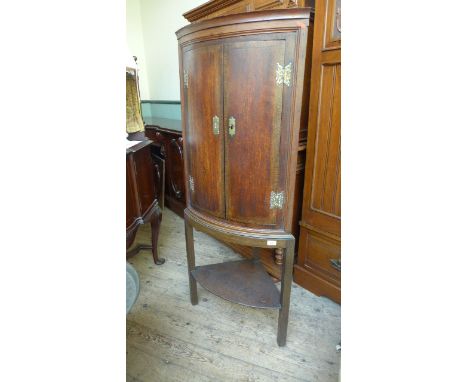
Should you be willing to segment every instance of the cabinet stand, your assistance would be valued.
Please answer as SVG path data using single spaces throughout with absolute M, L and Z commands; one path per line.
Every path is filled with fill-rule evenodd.
M 214 225 L 195 216 L 189 209 L 185 209 L 184 214 L 187 258 L 191 305 L 198 305 L 197 282 L 210 292 L 229 301 L 248 306 L 260 308 L 274 308 L 279 309 L 277 336 L 277 342 L 279 346 L 284 346 L 286 342 L 291 289 L 295 239 L 291 234 L 283 233 L 271 235 L 264 235 L 237 231 Z M 253 247 L 253 254 L 252 259 L 200 266 L 195 266 L 195 255 L 193 235 L 193 228 L 224 241 Z M 283 258 L 281 286 L 281 292 L 278 291 L 275 285 L 262 266 L 256 253 L 259 248 L 279 248 L 283 250 Z

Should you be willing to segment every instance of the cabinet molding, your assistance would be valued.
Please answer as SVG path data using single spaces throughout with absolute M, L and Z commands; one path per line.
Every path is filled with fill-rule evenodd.
M 271 9 L 277 9 L 313 7 L 314 0 L 212 0 L 202 5 L 183 14 L 186 19 L 191 22 L 207 19 L 220 16 L 236 14 L 247 12 L 257 11 Z

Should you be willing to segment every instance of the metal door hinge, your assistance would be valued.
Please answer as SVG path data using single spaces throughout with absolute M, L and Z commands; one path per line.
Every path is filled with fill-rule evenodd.
M 271 192 L 270 201 L 270 209 L 276 209 L 274 208 L 282 209 L 284 201 L 284 191 L 277 193 L 273 191 Z
M 184 70 L 183 77 L 184 83 L 184 87 L 187 88 L 188 88 L 188 70 Z
M 219 117 L 215 115 L 212 120 L 213 120 L 213 131 L 214 135 L 219 135 Z
M 283 67 L 281 64 L 277 63 L 276 76 L 276 85 L 280 85 L 284 83 L 285 85 L 290 86 L 291 78 L 292 63 L 290 63 Z
M 192 193 L 193 191 L 194 193 L 194 180 L 192 176 L 189 176 L 189 187 Z

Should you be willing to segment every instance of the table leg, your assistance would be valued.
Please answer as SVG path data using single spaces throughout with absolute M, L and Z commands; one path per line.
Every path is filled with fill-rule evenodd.
M 286 343 L 287 330 L 289 313 L 290 297 L 294 256 L 294 248 L 295 240 L 290 240 L 287 245 L 284 255 L 284 262 L 282 268 L 281 290 L 280 299 L 281 307 L 279 312 L 278 327 L 277 340 L 278 346 L 284 346 Z
M 158 255 L 158 240 L 160 227 L 162 219 L 162 213 L 160 209 L 158 208 L 151 220 L 152 240 L 152 251 L 154 262 L 157 265 L 161 265 L 165 262 L 165 258 L 159 258 Z
M 197 305 L 198 303 L 197 286 L 196 281 L 191 272 L 195 269 L 195 258 L 194 245 L 193 232 L 193 228 L 190 224 L 187 219 L 183 219 L 185 220 L 185 226 L 186 248 L 189 280 L 190 296 L 192 305 Z

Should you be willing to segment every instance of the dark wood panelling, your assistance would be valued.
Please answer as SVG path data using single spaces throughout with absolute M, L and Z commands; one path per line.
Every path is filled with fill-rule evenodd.
M 340 303 L 340 272 L 333 266 L 333 262 L 341 261 L 341 101 L 341 34 L 334 33 L 331 28 L 336 26 L 337 9 L 341 6 L 334 0 L 317 0 L 312 59 L 311 93 L 310 100 L 308 141 L 303 205 L 301 223 L 298 259 L 295 269 L 295 281 L 317 294 L 327 296 Z
M 312 188 L 312 193 L 310 209 L 324 212 L 336 217 L 340 216 L 339 204 L 337 200 L 340 170 L 340 131 L 339 127 L 340 115 L 340 80 L 341 72 L 339 64 L 322 66 L 322 81 L 319 100 L 320 105 L 318 123 L 316 158 Z

